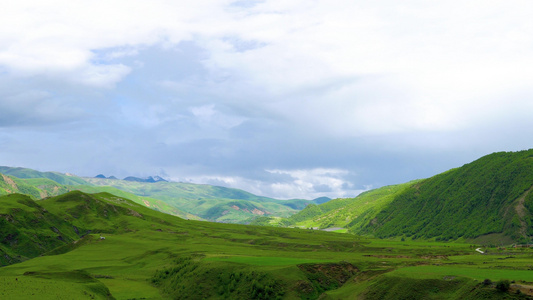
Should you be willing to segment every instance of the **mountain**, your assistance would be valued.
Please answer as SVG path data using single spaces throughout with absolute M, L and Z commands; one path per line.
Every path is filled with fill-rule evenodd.
M 379 237 L 403 236 L 415 238 L 435 238 L 439 240 L 452 240 L 460 238 L 473 239 L 482 239 L 487 238 L 499 241 L 507 241 L 530 242 L 530 238 L 533 234 L 533 192 L 533 150 L 526 151 L 493 153 L 461 167 L 440 174 L 413 185 L 394 198 L 387 207 L 381 210 L 371 222 L 354 232 L 369 233 Z
M 128 180 L 118 180 L 113 176 L 107 177 L 101 173 L 94 178 L 86 178 L 54 172 L 41 172 L 24 168 L 0 167 L 0 169 L 12 175 L 5 177 L 23 190 L 15 189 L 11 185 L 0 179 L 0 195 L 18 192 L 30 195 L 35 199 L 58 195 L 73 190 L 79 190 L 89 193 L 107 192 L 124 197 L 156 210 L 189 219 L 197 219 L 229 223 L 248 223 L 254 219 L 263 216 L 287 217 L 306 207 L 309 203 L 323 202 L 330 198 L 320 198 L 312 201 L 299 199 L 281 200 L 258 196 L 241 190 L 229 188 L 200 184 L 169 182 L 158 176 L 145 178 L 127 177 Z
M 57 216 L 48 212 L 45 208 L 38 204 L 27 195 L 17 194 L 11 194 L 0 197 L 0 265 L 4 265 L 22 261 L 39 255 L 58 247 L 74 241 L 79 238 L 75 228 L 69 223 Z
M 158 182 L 164 181 L 162 182 L 166 182 L 168 181 L 158 176 L 153 176 L 155 177 L 150 176 L 146 178 L 141 178 L 130 176 L 127 177 L 122 180 L 128 181 L 141 182 L 153 183 Z
M 309 205 L 297 213 L 285 219 L 260 219 L 254 222 L 255 225 L 267 225 L 325 229 L 335 228 L 354 229 L 366 224 L 389 203 L 393 200 L 394 196 L 417 181 L 408 183 L 383 187 L 362 193 L 354 198 L 344 198 L 334 199 L 318 205 L 313 203 Z
M 264 218 L 256 220 L 253 224 L 260 225 L 289 226 L 326 229 L 344 228 L 353 233 L 385 238 L 401 237 L 416 239 L 454 240 L 461 239 L 483 243 L 505 244 L 514 242 L 529 243 L 533 234 L 533 166 L 533 150 L 526 151 L 493 153 L 461 167 L 453 169 L 430 178 L 397 185 L 388 186 L 365 192 L 354 198 L 335 199 L 319 205 L 311 204 L 304 209 L 286 219 Z
M 0 173 L 0 195 L 5 195 L 15 193 L 19 193 L 27 195 L 35 199 L 38 199 L 50 196 L 53 196 L 68 192 L 70 190 L 62 185 L 52 180 L 45 178 L 38 178 L 22 179 L 11 176 L 5 175 Z
M 318 197 L 320 198 L 316 198 L 312 200 L 313 203 L 318 204 L 322 204 L 327 202 L 333 199 L 329 198 L 330 197 Z
M 35 200 L 67 193 L 73 190 L 79 190 L 88 193 L 94 193 L 107 192 L 122 197 L 130 199 L 137 203 L 150 208 L 156 210 L 188 219 L 202 219 L 194 215 L 182 211 L 177 208 L 171 206 L 161 200 L 145 197 L 135 195 L 115 188 L 103 186 L 93 186 L 86 182 L 85 185 L 63 185 L 47 178 L 34 178 L 22 179 L 6 175 L 0 173 L 0 195 L 6 195 L 16 193 L 24 194 Z
M 132 232 L 150 227 L 165 228 L 170 225 L 169 218 L 175 223 L 184 220 L 149 209 L 130 200 L 106 193 L 88 194 L 78 191 L 73 191 L 58 196 L 36 201 L 26 195 L 14 194 L 0 196 L 0 264 L 4 265 L 29 259 L 54 250 L 58 253 L 58 248 L 68 245 L 90 233 L 114 234 Z
M 233 223 L 247 223 L 260 216 L 269 216 L 288 217 L 313 202 L 306 200 L 279 200 L 255 195 L 242 190 L 217 186 L 177 182 L 142 182 L 130 180 L 114 180 L 94 178 L 84 178 L 91 186 L 108 186 L 140 196 L 159 199 L 171 206 L 206 220 L 218 222 Z
M 64 174 L 57 172 L 42 172 L 26 168 L 0 166 L 0 173 L 13 176 L 19 178 L 23 179 L 38 178 L 46 178 L 54 181 L 60 184 L 65 185 L 70 185 L 87 184 L 83 179 L 77 176 L 70 174 Z
M 485 257 L 478 253 L 469 244 L 380 240 L 351 235 L 311 230 L 237 225 L 185 220 L 144 207 L 127 199 L 106 193 L 87 194 L 77 190 L 65 194 L 36 201 L 27 195 L 13 194 L 0 197 L 0 278 L 0 295 L 2 299 L 180 299 L 526 299 L 525 295 L 518 295 L 517 288 L 529 293 L 529 282 L 533 281 L 529 266 L 530 250 L 508 250 L 502 255 Z M 514 281 L 512 293 L 498 287 L 506 285 L 501 276 Z

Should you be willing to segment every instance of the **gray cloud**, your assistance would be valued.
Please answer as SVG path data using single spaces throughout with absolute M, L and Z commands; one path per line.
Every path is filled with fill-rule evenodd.
M 179 180 L 219 184 L 282 198 L 354 195 L 364 189 L 426 177 L 463 164 L 494 151 L 531 148 L 527 137 L 532 135 L 531 68 L 533 56 L 531 2 L 520 1 L 514 6 L 472 5 L 457 1 L 442 3 L 396 2 L 384 3 L 339 1 L 289 2 L 264 1 L 244 2 L 204 0 L 175 8 L 139 1 L 118 2 L 114 5 L 93 2 L 90 8 L 76 3 L 67 11 L 38 3 L 10 4 L 8 15 L 0 13 L 4 30 L 0 36 L 0 164 L 93 175 L 100 173 L 118 176 L 164 175 Z M 25 5 L 43 8 L 38 15 L 30 15 Z M 10 25 L 20 18 L 32 20 L 20 27 Z M 106 11 L 96 24 L 91 13 Z

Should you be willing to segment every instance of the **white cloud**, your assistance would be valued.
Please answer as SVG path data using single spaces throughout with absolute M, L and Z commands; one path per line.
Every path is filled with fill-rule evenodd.
M 474 149 L 482 154 L 509 144 L 524 146 L 532 120 L 527 113 L 532 110 L 533 46 L 533 2 L 524 0 L 498 1 L 380 1 L 272 0 L 258 1 L 204 0 L 190 1 L 156 0 L 83 1 L 79 0 L 22 0 L 3 3 L 0 18 L 0 126 L 7 127 L 16 124 L 36 124 L 45 132 L 46 123 L 86 122 L 83 131 L 88 143 L 105 144 L 100 136 L 114 129 L 108 140 L 117 140 L 140 152 L 123 157 L 143 157 L 136 168 L 148 168 L 156 159 L 159 168 L 172 159 L 175 169 L 200 166 L 206 179 L 277 197 L 311 197 L 324 193 L 342 197 L 347 190 L 357 191 L 342 169 L 316 169 L 330 165 L 358 168 L 375 148 L 412 154 L 414 149 Z M 291 178 L 286 180 L 244 179 L 246 170 L 265 170 Z M 61 156 L 82 157 L 66 143 Z M 45 138 L 28 132 L 28 139 L 41 144 Z M 51 136 L 68 141 L 66 137 L 54 132 Z M 82 127 L 63 126 L 74 131 Z M 48 154 L 57 152 L 51 145 Z M 104 149 L 96 158 L 106 156 Z M 337 150 L 338 158 L 329 154 Z
M 210 184 L 242 189 L 257 195 L 266 196 L 281 199 L 291 199 L 296 198 L 313 199 L 324 196 L 333 198 L 342 197 L 353 197 L 366 190 L 360 189 L 356 189 L 353 183 L 346 179 L 350 172 L 340 169 L 314 168 L 316 169 L 282 170 L 266 170 L 266 173 L 288 175 L 289 177 L 282 180 L 265 180 L 245 178 L 238 176 L 204 176 L 188 177 L 185 179 L 176 177 L 171 180 L 189 182 Z

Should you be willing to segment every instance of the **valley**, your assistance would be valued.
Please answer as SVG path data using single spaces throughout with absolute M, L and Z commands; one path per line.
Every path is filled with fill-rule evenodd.
M 0 179 L 0 259 L 0 298 L 9 299 L 233 299 L 525 299 L 533 295 L 533 249 L 529 248 L 533 197 L 530 192 L 533 184 L 533 150 L 491 154 L 466 165 L 429 178 L 371 190 L 354 198 L 336 199 L 322 203 L 303 200 L 282 201 L 257 196 L 241 191 L 216 187 L 164 182 L 144 182 L 102 178 L 86 179 L 64 174 L 31 172 L 27 170 L 2 168 L 5 173 Z M 207 222 L 209 213 L 190 214 L 191 204 L 182 204 L 193 197 L 216 205 L 197 209 L 218 211 L 226 205 L 233 205 L 243 212 L 257 210 L 275 211 L 275 207 L 285 207 L 285 212 L 253 219 L 249 225 Z

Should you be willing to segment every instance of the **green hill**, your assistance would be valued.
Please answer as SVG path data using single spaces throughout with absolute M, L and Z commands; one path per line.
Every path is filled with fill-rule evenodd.
M 473 250 L 471 245 L 448 243 L 380 240 L 322 231 L 226 224 L 185 220 L 144 207 L 129 200 L 106 193 L 86 194 L 77 190 L 65 194 L 36 201 L 25 195 L 15 194 L 0 197 L 0 244 L 2 264 L 11 264 L 0 268 L 0 298 L 5 299 L 193 299 L 473 299 L 523 299 L 519 294 L 497 290 L 491 282 L 505 278 L 524 288 L 533 282 L 533 276 L 528 269 L 533 252 L 529 249 L 509 250 L 501 255 L 484 256 Z
M 288 217 L 313 201 L 301 200 L 279 200 L 255 195 L 241 190 L 216 186 L 197 184 L 173 182 L 157 182 L 153 183 L 95 178 L 84 178 L 90 184 L 96 186 L 108 186 L 140 196 L 148 197 L 162 200 L 169 205 L 206 220 L 229 223 L 246 223 L 260 216 L 271 216 Z
M 0 265 L 5 265 L 35 257 L 41 254 L 71 242 L 79 238 L 75 228 L 68 222 L 53 214 L 38 204 L 27 195 L 15 194 L 0 196 Z
M 147 182 L 98 177 L 99 178 L 82 178 L 74 175 L 55 172 L 41 172 L 25 168 L 5 167 L 0 167 L 0 173 L 5 174 L 7 179 L 0 178 L 0 195 L 18 192 L 30 195 L 36 199 L 59 195 L 72 190 L 79 190 L 89 193 L 109 192 L 115 195 L 130 199 L 140 204 L 156 210 L 184 218 L 229 223 L 247 223 L 262 216 L 288 217 L 302 209 L 311 203 L 321 203 L 330 199 L 320 198 L 311 201 L 302 199 L 280 200 L 254 195 L 242 190 L 202 184 L 170 182 L 158 179 Z M 13 183 L 17 184 L 18 189 L 13 189 Z
M 311 204 L 301 211 L 281 222 L 285 226 L 294 226 L 306 228 L 317 228 L 321 229 L 336 228 L 344 228 L 348 229 L 357 228 L 368 223 L 379 212 L 388 204 L 393 200 L 394 196 L 414 183 L 413 181 L 408 183 L 384 187 L 369 191 L 363 193 L 354 198 L 347 198 L 335 199 L 319 205 L 315 205 Z
M 352 233 L 375 236 L 381 238 L 400 237 L 416 239 L 435 239 L 444 241 L 462 239 L 503 244 L 515 242 L 522 243 L 530 243 L 533 232 L 533 150 L 517 152 L 503 152 L 491 154 L 458 168 L 453 169 L 428 179 L 414 181 L 403 184 L 383 187 L 363 193 L 354 198 L 337 199 L 318 205 L 311 205 L 286 219 L 263 218 L 257 220 L 252 224 L 326 229 L 331 228 L 343 228 Z
M 88 194 L 78 191 L 73 191 L 62 195 L 42 200 L 37 202 L 41 206 L 51 213 L 66 221 L 80 229 L 93 233 L 118 233 L 131 232 L 155 225 L 164 227 L 170 224 L 167 220 L 170 216 L 166 215 L 145 207 L 130 200 L 107 193 Z M 178 218 L 169 218 L 175 223 L 183 220 Z
M 0 173 L 13 176 L 19 178 L 23 179 L 38 178 L 46 178 L 54 181 L 62 185 L 70 185 L 87 184 L 87 182 L 81 178 L 74 175 L 67 174 L 63 174 L 58 172 L 42 172 L 26 168 L 0 166 Z
M 369 233 L 379 237 L 405 236 L 415 238 L 435 238 L 439 240 L 446 240 L 462 238 L 470 239 L 488 237 L 492 237 L 497 241 L 506 241 L 529 242 L 532 235 L 533 197 L 533 150 L 517 152 L 503 152 L 491 154 L 458 168 L 446 172 L 420 182 L 405 190 L 394 198 L 392 202 L 380 211 L 372 221 L 365 226 L 353 231 L 361 233 Z
M 187 213 L 176 208 L 161 200 L 148 197 L 140 196 L 109 186 L 99 186 L 77 185 L 75 186 L 67 186 L 71 190 L 78 190 L 83 192 L 92 194 L 105 192 L 120 197 L 129 199 L 141 205 L 145 206 L 154 210 L 177 216 L 182 218 L 189 219 L 201 220 L 201 218 L 189 213 Z
M 42 198 L 60 191 L 67 191 L 64 187 L 59 188 L 60 185 L 52 181 L 50 182 L 46 179 L 35 179 L 38 181 L 28 182 L 28 180 L 21 179 L 11 176 L 0 174 L 0 195 L 4 195 L 16 193 L 24 194 L 32 197 L 36 199 Z M 38 188 L 42 186 L 42 189 Z M 56 191 L 56 186 L 58 187 Z

